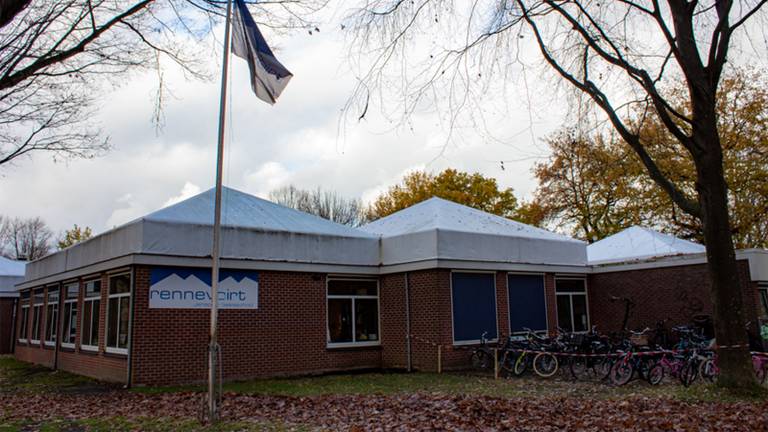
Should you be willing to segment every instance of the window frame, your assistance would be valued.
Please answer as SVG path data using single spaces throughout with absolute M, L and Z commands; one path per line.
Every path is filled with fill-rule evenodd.
M 98 352 L 100 340 L 99 334 L 100 326 L 100 319 L 103 287 L 101 285 L 101 277 L 85 280 L 84 280 L 81 286 L 83 300 L 81 304 L 80 331 L 80 349 L 84 351 L 94 352 Z M 97 322 L 99 323 L 95 328 L 91 327 L 92 319 L 89 319 L 87 324 L 89 327 L 89 334 L 92 335 L 95 329 L 96 335 L 96 345 L 92 345 L 83 343 L 82 335 L 82 331 L 85 327 L 86 316 L 84 312 L 86 308 L 86 302 L 93 302 L 98 300 L 99 304 L 99 317 Z M 88 284 L 89 284 L 94 282 L 99 282 L 99 292 L 98 296 L 94 296 L 86 297 Z M 93 313 L 93 306 L 91 306 L 91 315 L 88 317 L 91 318 Z
M 549 325 L 549 302 L 547 297 L 546 277 L 546 273 L 540 272 L 506 272 L 506 290 L 507 302 L 508 328 L 512 337 L 525 335 L 527 332 L 512 332 L 512 318 L 510 309 L 511 305 L 509 278 L 510 275 L 515 276 L 515 275 L 528 276 L 539 276 L 542 278 L 544 299 L 545 317 L 546 328 L 538 330 L 532 329 L 535 334 L 544 335 L 548 335 L 550 330 Z
M 326 276 L 326 283 L 326 347 L 329 348 L 343 348 L 362 347 L 381 346 L 381 331 L 380 280 L 377 278 L 355 277 L 333 276 Z M 352 322 L 352 342 L 331 342 L 330 338 L 329 317 L 329 299 L 347 299 L 351 301 L 352 306 L 351 310 Z M 356 319 L 355 299 L 375 299 L 377 306 L 377 333 L 378 337 L 376 341 L 356 341 Z M 366 295 L 329 295 L 329 286 L 331 281 L 351 281 L 376 282 L 376 296 Z
M 45 300 L 46 296 L 44 288 L 33 289 L 31 294 L 32 298 L 31 302 L 32 304 L 32 325 L 30 329 L 31 333 L 28 341 L 30 345 L 40 345 L 41 339 L 41 333 L 40 335 L 43 314 L 45 310 Z M 42 291 L 40 303 L 36 303 L 35 291 Z M 37 319 L 34 318 L 36 308 L 38 310 Z M 36 335 L 37 339 L 32 338 Z
M 497 275 L 497 271 L 475 270 L 466 270 L 452 269 L 450 273 L 449 280 L 450 289 L 449 296 L 450 301 L 451 331 L 452 342 L 453 346 L 472 345 L 477 345 L 483 342 L 481 339 L 473 340 L 463 340 L 457 341 L 455 338 L 455 331 L 453 295 L 453 274 L 456 273 L 493 274 L 494 301 L 494 310 L 496 325 L 496 338 L 486 339 L 486 343 L 498 343 L 500 333 L 499 329 L 498 310 L 498 296 Z
M 760 304 L 761 313 L 760 318 L 765 319 L 763 320 L 768 320 L 768 282 L 758 282 L 758 296 Z
M 561 328 L 558 311 L 558 296 L 567 296 L 569 299 L 569 308 L 571 323 L 571 332 L 579 334 L 588 333 L 591 329 L 591 322 L 589 302 L 588 285 L 588 281 L 586 277 L 572 276 L 555 276 L 554 284 L 555 298 L 555 306 L 556 310 L 555 316 L 557 323 L 557 327 Z M 573 296 L 584 296 L 585 302 L 585 308 L 587 320 L 586 325 L 586 329 L 582 331 L 575 331 L 575 321 L 573 301 Z M 560 280 L 578 280 L 583 282 L 584 291 L 557 292 L 557 282 Z
M 64 348 L 74 349 L 76 347 L 77 337 L 77 333 L 79 329 L 79 317 L 77 317 L 79 300 L 79 295 L 81 287 L 79 281 L 75 281 L 63 285 L 62 290 L 63 295 L 62 297 L 63 301 L 62 314 L 61 339 L 60 346 Z M 70 328 L 69 324 L 72 322 L 71 314 L 74 309 L 75 315 L 75 337 L 74 342 L 66 342 L 69 338 L 70 334 L 67 334 Z M 68 298 L 69 289 L 73 286 L 77 288 L 78 295 L 74 298 Z M 70 307 L 69 314 L 67 314 L 67 305 L 71 304 L 75 305 Z
M 61 293 L 59 285 L 53 285 L 46 288 L 45 303 L 45 333 L 43 337 L 43 344 L 47 347 L 55 347 L 58 341 L 58 329 L 60 314 Z M 55 303 L 51 303 L 50 298 L 52 291 L 58 291 L 56 295 L 57 297 Z M 51 334 L 50 335 L 52 339 L 49 340 L 49 329 Z M 53 313 L 49 313 L 52 309 Z M 51 321 L 51 314 L 53 318 Z
M 104 342 L 105 352 L 112 354 L 127 355 L 130 344 L 130 325 L 131 303 L 131 299 L 133 288 L 133 279 L 130 271 L 123 271 L 107 275 L 107 280 L 106 289 L 107 299 L 105 315 L 105 325 Z M 126 344 L 126 348 L 122 348 L 114 346 L 108 346 L 109 342 L 110 304 L 110 300 L 114 298 L 118 298 L 118 326 L 116 338 L 119 340 L 119 322 L 121 307 L 120 299 L 128 297 L 128 320 L 126 329 L 128 340 Z M 128 282 L 129 288 L 127 292 L 115 294 L 110 293 L 111 285 L 111 281 L 116 277 L 128 276 Z
M 28 343 L 29 331 L 29 313 L 32 293 L 31 290 L 26 290 L 20 294 L 20 298 L 19 303 L 20 307 L 19 314 L 19 323 L 18 336 L 17 338 L 18 342 L 25 344 Z M 24 299 L 24 292 L 30 294 Z

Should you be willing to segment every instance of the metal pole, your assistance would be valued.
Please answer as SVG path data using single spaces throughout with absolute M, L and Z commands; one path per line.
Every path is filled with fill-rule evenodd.
M 208 415 L 209 421 L 214 422 L 218 420 L 219 416 L 218 408 L 219 402 L 217 395 L 217 371 L 219 352 L 219 347 L 217 339 L 218 333 L 218 292 L 220 249 L 223 169 L 223 161 L 226 109 L 228 68 L 229 60 L 232 0 L 228 0 L 226 11 L 223 58 L 221 85 L 218 136 L 217 159 L 215 195 L 215 207 L 213 233 L 211 296 L 212 303 L 211 307 L 208 381 Z

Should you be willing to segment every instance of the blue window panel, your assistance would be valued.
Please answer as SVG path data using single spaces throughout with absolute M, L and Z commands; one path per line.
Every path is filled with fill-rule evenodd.
M 544 278 L 540 275 L 518 275 L 510 274 L 508 277 L 508 299 L 511 333 L 523 332 L 525 327 L 535 331 L 542 331 L 547 330 L 547 316 L 544 283 Z
M 497 339 L 496 302 L 495 283 L 494 274 L 466 273 L 452 273 L 453 336 L 455 342 L 480 340 L 483 333 L 487 332 L 486 339 Z

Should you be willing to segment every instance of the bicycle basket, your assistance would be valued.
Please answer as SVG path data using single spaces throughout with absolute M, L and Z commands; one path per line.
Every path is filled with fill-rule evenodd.
M 631 335 L 630 337 L 630 341 L 633 345 L 640 346 L 645 346 L 649 345 L 649 336 L 646 334 L 641 334 L 637 335 Z

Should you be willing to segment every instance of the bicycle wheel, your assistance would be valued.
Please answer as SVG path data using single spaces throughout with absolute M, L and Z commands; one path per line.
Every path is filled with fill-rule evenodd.
M 487 369 L 491 363 L 491 359 L 487 352 L 481 350 L 477 350 L 472 353 L 471 358 L 471 364 L 474 369 Z
M 766 367 L 757 367 L 759 368 L 755 368 L 755 376 L 758 382 L 762 385 L 765 383 L 766 379 Z
M 501 360 L 500 365 L 501 372 L 503 376 L 510 376 L 514 374 L 514 368 L 518 355 L 517 353 L 510 351 L 506 351 L 503 355 Z
M 614 364 L 614 358 L 610 357 L 605 357 L 597 360 L 593 366 L 594 371 L 596 375 L 600 380 L 604 380 L 609 378 L 611 370 Z
M 716 379 L 719 371 L 713 359 L 708 359 L 700 363 L 698 373 L 702 378 L 707 380 L 713 383 Z
M 529 357 L 531 357 L 526 353 L 521 353 L 519 357 L 516 360 L 514 365 L 513 372 L 515 376 L 522 376 L 528 368 Z
M 634 365 L 629 361 L 618 360 L 611 368 L 609 376 L 611 381 L 614 385 L 621 386 L 627 384 L 631 379 L 634 373 Z
M 652 385 L 659 385 L 663 380 L 665 373 L 663 365 L 658 363 L 651 367 L 647 374 L 647 381 Z
M 533 364 L 533 368 L 535 373 L 540 376 L 546 378 L 553 376 L 557 372 L 559 364 L 556 356 L 550 353 L 538 353 L 534 359 Z
M 690 386 L 695 380 L 698 374 L 698 368 L 696 363 L 688 361 L 682 368 L 680 374 L 680 380 L 682 384 L 686 387 Z
M 569 363 L 569 367 L 571 374 L 574 379 L 578 379 L 580 377 L 584 375 L 587 369 L 587 357 L 570 357 Z

